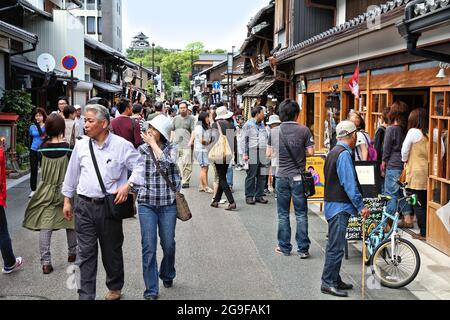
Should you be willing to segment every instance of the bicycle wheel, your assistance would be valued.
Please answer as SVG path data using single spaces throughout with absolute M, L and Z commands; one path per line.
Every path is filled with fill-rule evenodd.
M 399 238 L 395 240 L 395 248 L 394 253 L 396 256 L 393 260 L 392 253 L 392 245 L 390 239 L 384 242 L 376 249 L 372 259 L 373 274 L 381 284 L 386 287 L 396 289 L 404 287 L 411 283 L 416 277 L 420 269 L 420 265 L 421 263 L 419 253 L 413 244 L 406 240 Z

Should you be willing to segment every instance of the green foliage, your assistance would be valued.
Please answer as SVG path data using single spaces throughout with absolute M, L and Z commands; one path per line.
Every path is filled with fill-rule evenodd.
M 180 86 L 183 91 L 183 97 L 187 99 L 190 95 L 190 79 L 192 67 L 191 64 L 193 59 L 194 61 L 198 59 L 201 53 L 205 52 L 203 42 L 194 42 L 187 45 L 185 49 L 181 51 L 168 50 L 161 47 L 155 47 L 155 68 L 160 67 L 162 72 L 163 80 L 165 87 L 166 96 L 170 97 L 173 91 L 174 84 L 172 78 L 172 76 L 175 71 L 179 71 L 181 75 L 181 81 Z M 142 62 L 142 66 L 150 68 L 152 67 L 152 49 L 142 50 L 129 50 L 127 52 L 129 59 L 138 64 Z M 213 51 L 213 53 L 225 53 L 225 50 L 219 49 Z
M 6 91 L 3 97 L 0 101 L 0 107 L 2 112 L 9 113 L 14 113 L 20 116 L 19 120 L 17 123 L 17 142 L 20 143 L 28 144 L 28 131 L 31 124 L 31 120 L 30 117 L 35 107 L 32 105 L 31 95 L 24 90 L 9 90 L 11 91 Z
M 26 154 L 30 151 L 29 150 L 26 145 L 22 143 L 18 143 L 16 146 L 16 151 L 19 156 L 22 155 Z

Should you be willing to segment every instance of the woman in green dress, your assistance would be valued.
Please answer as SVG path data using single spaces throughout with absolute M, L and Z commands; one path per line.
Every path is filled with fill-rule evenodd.
M 68 164 L 69 158 L 71 152 L 69 144 L 64 142 L 65 123 L 61 116 L 51 114 L 45 124 L 47 138 L 41 146 L 39 150 L 42 154 L 41 182 L 36 192 L 32 198 L 26 210 L 23 227 L 33 231 L 40 231 L 40 236 L 39 245 L 42 269 L 44 274 L 49 274 L 53 272 L 50 249 L 51 238 L 53 231 L 61 230 L 65 229 L 67 233 L 68 249 L 68 263 L 74 263 L 76 259 L 76 253 L 77 245 L 74 220 L 69 221 L 64 218 L 63 211 L 64 198 L 61 192 L 61 190 Z

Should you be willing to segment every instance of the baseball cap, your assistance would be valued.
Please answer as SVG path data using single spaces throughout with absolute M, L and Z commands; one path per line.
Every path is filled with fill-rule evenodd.
M 77 110 L 81 110 L 83 108 L 79 105 L 76 105 L 73 107 Z
M 354 123 L 350 121 L 342 121 L 337 125 L 336 130 L 337 138 L 343 138 L 352 134 L 357 131 L 357 129 Z

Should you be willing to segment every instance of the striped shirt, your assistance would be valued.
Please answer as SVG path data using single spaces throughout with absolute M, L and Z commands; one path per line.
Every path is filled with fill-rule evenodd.
M 176 195 L 169 186 L 163 176 L 159 173 L 151 155 L 152 150 L 146 143 L 138 149 L 145 161 L 145 181 L 144 185 L 140 190 L 138 197 L 138 203 L 157 207 L 174 205 L 176 199 Z M 162 147 L 163 153 L 160 160 L 160 167 L 167 175 L 172 183 L 175 184 L 177 192 L 181 189 L 181 179 L 179 170 L 177 164 L 177 149 L 173 144 L 167 143 Z

